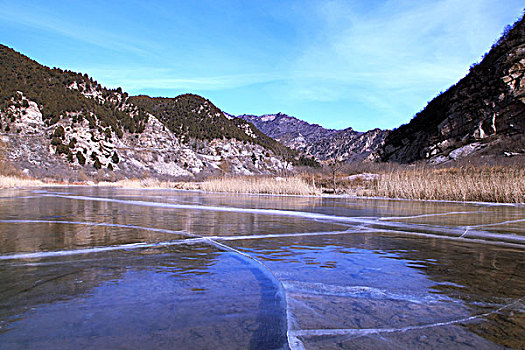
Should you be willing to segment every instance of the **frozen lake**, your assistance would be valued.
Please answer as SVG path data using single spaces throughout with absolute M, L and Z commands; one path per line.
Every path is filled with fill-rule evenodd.
M 525 349 L 525 207 L 394 200 L 227 195 L 163 190 L 131 190 L 83 187 L 0 191 L 0 349 L 384 349 Z

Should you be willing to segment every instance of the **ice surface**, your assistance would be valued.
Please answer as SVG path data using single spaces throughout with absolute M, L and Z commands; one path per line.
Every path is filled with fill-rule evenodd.
M 259 349 L 286 348 L 387 348 L 412 349 L 440 347 L 517 348 L 525 346 L 522 335 L 525 283 L 523 249 L 525 245 L 525 209 L 521 207 L 433 202 L 261 196 L 237 196 L 167 191 L 122 190 L 81 188 L 10 192 L 0 204 L 0 348 L 106 348 L 127 344 L 134 347 Z
M 479 242 L 494 240 L 505 243 L 525 245 L 525 236 L 521 236 L 516 234 L 495 234 L 479 230 L 472 230 L 472 228 L 490 226 L 491 224 L 485 224 L 474 226 L 458 226 L 454 227 L 419 224 L 413 224 L 398 222 L 398 220 L 439 216 L 451 216 L 459 214 L 479 214 L 479 212 L 459 212 L 455 211 L 440 213 L 416 215 L 412 216 L 371 218 L 365 217 L 351 217 L 335 215 L 330 215 L 308 212 L 268 209 L 241 208 L 235 207 L 179 204 L 129 200 L 122 200 L 109 198 L 55 194 L 44 194 L 47 196 L 52 196 L 74 200 L 91 201 L 109 202 L 127 205 L 190 210 L 223 212 L 240 213 L 256 215 L 269 215 L 278 216 L 295 217 L 321 221 L 332 221 L 381 229 L 402 230 L 404 234 L 409 234 L 413 233 L 419 235 L 427 233 L 432 235 L 441 234 L 461 238 L 470 238 L 475 239 Z M 494 224 L 495 225 L 500 225 L 511 222 L 518 222 L 525 221 L 525 219 L 506 221 Z

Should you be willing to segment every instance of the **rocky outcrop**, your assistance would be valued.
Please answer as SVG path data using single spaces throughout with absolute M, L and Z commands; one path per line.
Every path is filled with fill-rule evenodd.
M 492 48 L 479 64 L 471 66 L 469 74 L 448 90 L 434 99 L 408 123 L 393 131 L 386 139 L 378 154 L 381 160 L 407 163 L 419 160 L 440 163 L 472 156 L 486 155 L 494 157 L 525 153 L 525 22 L 523 18 L 512 27 L 508 27 L 502 37 Z
M 339 131 L 327 138 L 319 141 L 307 147 L 307 152 L 311 154 L 317 154 L 321 159 L 325 160 L 335 158 L 348 162 L 375 161 L 378 148 L 382 146 L 385 139 L 389 132 L 388 130 L 375 129 L 364 132 L 356 132 L 350 128 Z
M 327 160 L 335 157 L 344 161 L 353 161 L 374 160 L 376 151 L 382 144 L 389 131 L 385 130 L 375 129 L 365 132 L 358 132 L 350 128 L 340 130 L 326 129 L 317 124 L 311 124 L 293 117 L 280 113 L 260 116 L 248 115 L 242 115 L 238 117 L 251 123 L 264 133 L 289 147 L 297 150 L 307 155 L 313 156 L 319 160 Z
M 197 95 L 184 95 L 171 99 L 154 99 L 144 96 L 133 98 L 120 89 L 108 90 L 86 75 L 44 67 L 11 49 L 0 45 L 0 129 L 1 137 L 0 152 L 2 163 L 11 163 L 25 173 L 38 178 L 48 177 L 84 180 L 88 176 L 111 179 L 151 176 L 168 179 L 192 178 L 215 174 L 268 174 L 282 171 L 289 166 L 289 160 L 283 161 L 279 154 L 283 146 L 260 132 L 252 125 L 241 119 L 229 118 L 209 101 Z M 140 101 L 148 101 L 148 106 L 142 106 Z

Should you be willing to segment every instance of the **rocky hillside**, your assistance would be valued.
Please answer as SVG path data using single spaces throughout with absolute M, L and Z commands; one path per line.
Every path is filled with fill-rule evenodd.
M 264 133 L 287 146 L 305 154 L 313 156 L 320 160 L 326 160 L 334 157 L 338 157 L 345 161 L 357 161 L 370 160 L 374 159 L 374 154 L 382 144 L 389 131 L 376 129 L 365 132 L 358 132 L 350 128 L 340 130 L 326 129 L 316 124 L 310 124 L 306 122 L 282 113 L 259 116 L 249 115 L 242 115 L 238 117 L 251 123 Z
M 250 123 L 238 118 L 230 116 L 224 113 L 219 109 L 210 101 L 200 96 L 191 94 L 186 94 L 173 98 L 152 98 L 148 96 L 135 96 L 130 98 L 131 102 L 157 117 L 171 131 L 180 138 L 181 142 L 189 140 L 202 140 L 225 139 L 230 140 L 234 139 L 240 141 L 254 143 L 278 153 L 280 152 L 282 145 L 260 131 Z
M 306 147 L 306 153 L 316 155 L 319 159 L 324 160 L 335 158 L 347 162 L 373 161 L 377 160 L 376 152 L 383 144 L 386 137 L 390 131 L 388 130 L 374 129 L 364 132 L 357 132 L 351 128 L 340 130 L 327 138 L 320 139 L 316 142 Z
M 383 146 L 378 153 L 381 160 L 407 163 L 419 160 L 425 160 L 436 163 L 442 163 L 468 156 L 489 159 L 496 157 L 511 156 L 525 153 L 525 21 L 523 18 L 512 26 L 507 27 L 501 38 L 484 57 L 479 64 L 472 65 L 469 74 L 445 92 L 434 99 L 407 124 L 400 127 L 388 135 Z
M 2 155 L 4 161 L 35 177 L 46 176 L 83 179 L 88 175 L 109 178 L 152 176 L 168 178 L 190 177 L 224 173 L 251 174 L 272 173 L 283 170 L 291 161 L 282 159 L 285 148 L 261 133 L 252 125 L 240 119 L 229 119 L 209 101 L 194 95 L 185 95 L 172 99 L 154 99 L 146 96 L 130 97 L 119 88 L 111 90 L 104 88 L 86 74 L 47 68 L 5 46 L 0 45 L 0 123 Z

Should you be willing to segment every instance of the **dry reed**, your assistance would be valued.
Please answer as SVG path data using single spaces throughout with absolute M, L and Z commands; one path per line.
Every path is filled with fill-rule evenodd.
M 318 189 L 308 183 L 303 179 L 299 177 L 288 177 L 284 178 L 276 177 L 225 177 L 221 178 L 211 179 L 206 181 L 201 184 L 201 189 L 210 192 L 247 193 L 254 194 L 276 194 L 299 195 L 314 195 L 320 193 Z
M 106 187 L 134 188 L 166 189 L 175 189 L 194 190 L 199 189 L 198 183 L 186 182 L 176 182 L 162 181 L 158 179 L 152 178 L 145 178 L 143 179 L 127 179 L 114 182 L 105 182 L 105 181 L 97 183 L 97 186 Z
M 426 168 L 397 170 L 381 174 L 379 180 L 374 183 L 369 194 L 376 196 L 398 198 L 436 200 L 471 201 L 513 203 L 525 203 L 525 169 L 521 167 L 470 167 L 463 168 L 430 169 Z
M 379 177 L 370 181 L 351 179 L 347 176 L 338 176 L 338 193 L 345 193 L 357 195 L 426 200 L 472 201 L 510 203 L 525 203 L 525 168 L 521 166 L 510 166 L 506 167 L 468 167 L 435 169 L 437 168 L 395 168 L 385 171 L 378 171 Z M 210 192 L 245 193 L 262 194 L 319 195 L 331 180 L 319 173 L 307 175 L 282 178 L 276 177 L 226 177 L 207 180 L 203 183 L 191 182 L 170 182 L 151 178 L 124 180 L 113 182 L 101 182 L 95 185 L 127 188 L 149 188 L 195 190 L 200 189 Z M 16 176 L 0 175 L 0 188 L 51 186 L 62 186 L 71 184 L 49 180 L 38 180 Z M 96 184 L 89 181 L 72 184 L 91 185 Z
M 0 188 L 3 189 L 7 188 L 26 187 L 44 186 L 46 184 L 45 183 L 39 180 L 31 179 L 24 178 L 16 176 L 10 176 L 0 175 Z

